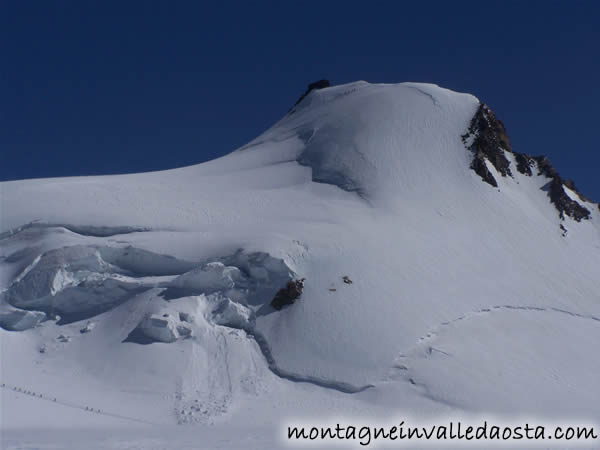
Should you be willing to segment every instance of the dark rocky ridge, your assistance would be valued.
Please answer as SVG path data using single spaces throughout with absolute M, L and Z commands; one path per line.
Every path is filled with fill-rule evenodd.
M 512 153 L 515 157 L 518 172 L 528 176 L 533 176 L 532 168 L 537 165 L 538 171 L 537 175 L 544 175 L 552 180 L 546 185 L 550 200 L 558 210 L 560 218 L 564 219 L 565 214 L 578 221 L 590 218 L 590 211 L 586 208 L 570 198 L 563 189 L 563 185 L 575 192 L 584 201 L 590 201 L 578 191 L 573 181 L 562 179 L 546 157 L 542 156 L 533 157 L 523 153 L 513 152 L 504 124 L 496 116 L 488 105 L 480 103 L 479 108 L 471 120 L 467 132 L 461 137 L 466 147 L 473 152 L 473 159 L 471 167 L 484 181 L 497 188 L 498 183 L 486 165 L 487 159 L 502 176 L 513 176 L 510 166 L 510 162 L 506 156 L 506 152 Z
M 590 218 L 590 211 L 569 197 L 563 189 L 563 185 L 576 192 L 582 200 L 590 201 L 579 192 L 572 180 L 563 180 L 555 169 L 551 165 L 547 158 L 543 156 L 533 158 L 537 162 L 538 170 L 538 175 L 544 175 L 551 178 L 548 188 L 548 193 L 551 200 L 559 212 L 561 219 L 566 214 L 578 221 Z
M 510 161 L 506 158 L 505 151 L 512 152 L 511 144 L 503 124 L 486 104 L 480 103 L 478 110 L 471 120 L 468 130 L 462 137 L 463 142 L 467 145 L 468 140 L 472 138 L 472 143 L 467 147 L 474 153 L 474 157 L 471 167 L 485 181 L 494 187 L 498 186 L 497 182 L 492 174 L 488 169 L 485 162 L 487 160 L 491 162 L 498 172 L 505 176 L 513 176 L 510 167 Z

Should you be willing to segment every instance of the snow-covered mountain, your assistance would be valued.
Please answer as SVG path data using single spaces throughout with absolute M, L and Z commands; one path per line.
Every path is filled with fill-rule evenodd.
M 275 440 L 283 419 L 339 414 L 369 417 L 401 412 L 427 416 L 469 413 L 600 419 L 600 352 L 600 209 L 559 176 L 546 159 L 513 152 L 504 126 L 478 98 L 427 84 L 409 83 L 390 85 L 358 83 L 312 90 L 271 129 L 245 146 L 217 160 L 185 168 L 142 174 L 15 181 L 0 183 L 0 252 L 1 424 L 7 429 L 116 427 L 193 423 L 236 430 L 246 437 L 261 429 L 260 447 Z M 305 278 L 301 299 L 278 311 L 269 302 L 289 280 Z M 206 445 L 213 446 L 224 435 L 216 433 Z M 544 149 L 525 149 L 535 155 Z

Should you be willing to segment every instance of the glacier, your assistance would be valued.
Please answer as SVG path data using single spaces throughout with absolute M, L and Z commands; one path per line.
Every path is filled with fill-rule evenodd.
M 122 430 L 123 439 L 149 432 L 145 448 L 165 444 L 148 429 L 174 430 L 165 435 L 211 449 L 231 431 L 232 441 L 223 441 L 223 447 L 235 447 L 234 440 L 251 437 L 256 448 L 280 447 L 277 436 L 284 420 L 317 415 L 371 417 L 405 413 L 426 417 L 463 413 L 599 420 L 600 322 L 600 208 L 571 187 L 555 181 L 569 200 L 590 212 L 584 221 L 559 212 L 547 193 L 553 176 L 538 159 L 528 160 L 530 171 L 518 170 L 522 156 L 505 148 L 499 149 L 512 171 L 502 174 L 489 159 L 482 160 L 497 185 L 488 184 L 471 168 L 474 156 L 463 139 L 482 103 L 474 96 L 423 83 L 375 84 L 360 82 L 314 90 L 264 134 L 222 158 L 193 166 L 150 173 L 0 182 L 0 392 L 2 429 L 12 437 L 24 430 Z M 269 305 L 274 295 L 289 279 L 306 278 L 302 298 L 278 312 Z M 208 436 L 206 442 L 193 441 L 195 430 Z M 25 395 L 14 388 L 41 393 L 41 399 Z

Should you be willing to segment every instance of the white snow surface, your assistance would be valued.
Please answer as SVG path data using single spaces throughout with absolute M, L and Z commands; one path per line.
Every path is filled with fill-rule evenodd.
M 162 448 L 161 439 L 146 430 L 191 423 L 205 434 L 202 443 L 190 439 L 194 431 L 170 432 L 170 439 L 181 439 L 179 447 L 234 448 L 234 439 L 253 439 L 244 448 L 277 447 L 282 422 L 299 417 L 347 415 L 367 418 L 400 413 L 427 416 L 469 413 L 600 419 L 600 351 L 600 214 L 596 205 L 587 204 L 592 220 L 561 220 L 543 188 L 548 178 L 519 174 L 511 154 L 513 178 L 493 173 L 500 186 L 494 189 L 469 168 L 472 155 L 460 140 L 478 106 L 477 98 L 428 84 L 408 83 L 387 85 L 358 82 L 311 92 L 304 101 L 261 136 L 227 156 L 203 164 L 166 171 L 127 175 L 26 180 L 0 183 L 0 420 L 7 448 L 65 438 L 55 430 L 132 428 L 121 439 L 102 440 L 99 449 L 137 439 L 141 447 Z M 306 278 L 304 292 L 296 303 L 277 312 L 269 304 L 275 293 L 291 278 Z M 134 330 L 145 329 L 149 342 L 136 341 Z M 578 196 L 565 188 L 570 197 L 582 203 Z

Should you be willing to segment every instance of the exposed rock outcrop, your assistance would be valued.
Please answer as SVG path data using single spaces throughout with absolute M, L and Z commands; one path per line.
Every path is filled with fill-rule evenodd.
M 535 164 L 535 159 L 528 155 L 521 153 L 514 153 L 517 164 L 517 168 L 518 172 L 528 176 L 532 176 L 532 168 Z
M 546 188 L 550 199 L 558 211 L 560 218 L 564 219 L 566 215 L 577 221 L 590 218 L 590 211 L 575 200 L 565 191 L 565 187 L 571 190 L 582 200 L 588 201 L 577 189 L 572 181 L 562 179 L 546 157 L 542 156 L 534 157 L 523 153 L 513 152 L 504 124 L 499 120 L 491 109 L 490 107 L 481 102 L 469 125 L 468 132 L 461 136 L 466 147 L 474 153 L 471 167 L 483 180 L 494 187 L 498 187 L 498 183 L 488 164 L 492 165 L 501 176 L 513 176 L 510 165 L 510 161 L 507 157 L 507 153 L 512 153 L 515 157 L 517 172 L 529 176 L 533 176 L 533 167 L 537 165 L 538 171 L 537 175 L 543 175 L 551 179 Z
M 469 126 L 467 133 L 462 136 L 463 141 L 467 147 L 474 153 L 474 157 L 471 167 L 485 181 L 495 187 L 497 187 L 497 182 L 487 166 L 485 160 L 489 161 L 502 176 L 513 176 L 510 167 L 510 162 L 505 155 L 505 151 L 512 152 L 511 144 L 503 124 L 495 115 L 493 111 L 485 104 L 481 103 Z
M 563 180 L 552 166 L 546 157 L 541 156 L 535 158 L 539 170 L 538 175 L 544 175 L 551 178 L 548 188 L 548 194 L 551 201 L 559 212 L 560 217 L 564 219 L 565 214 L 571 217 L 577 221 L 590 218 L 590 211 L 569 196 L 565 191 L 565 186 L 584 200 L 587 199 L 579 193 L 573 181 L 569 180 Z
M 297 280 L 290 280 L 285 287 L 279 290 L 271 302 L 271 306 L 277 310 L 280 310 L 283 306 L 295 303 L 295 302 L 301 295 L 303 291 L 305 278 Z

